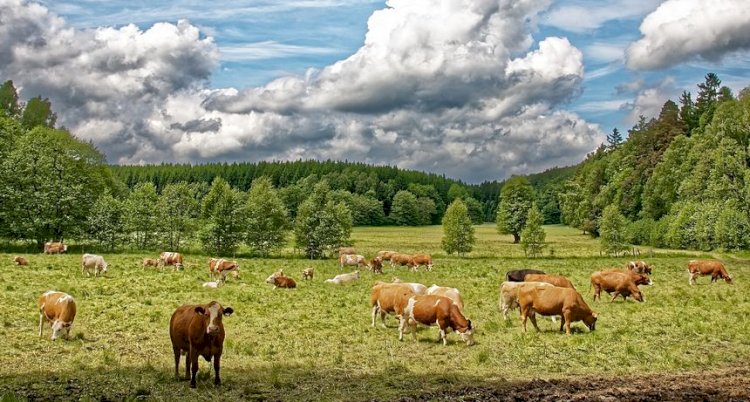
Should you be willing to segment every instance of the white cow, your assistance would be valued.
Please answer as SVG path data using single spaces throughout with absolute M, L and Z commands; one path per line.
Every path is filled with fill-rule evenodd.
M 359 279 L 359 272 L 358 270 L 351 273 L 344 274 L 340 274 L 331 279 L 328 279 L 324 282 L 328 283 L 339 284 L 351 282 L 355 281 Z
M 364 266 L 368 268 L 370 267 L 365 257 L 361 255 L 351 254 L 342 254 L 339 258 L 340 268 L 343 268 L 345 266 Z
M 443 296 L 448 298 L 452 300 L 453 304 L 457 306 L 462 313 L 463 313 L 464 304 L 460 293 L 457 288 L 445 287 L 439 286 L 434 284 L 426 290 L 426 294 L 430 295 L 434 295 Z
M 90 271 L 93 270 L 95 278 L 99 273 L 103 274 L 107 272 L 108 268 L 108 265 L 105 261 L 102 256 L 91 254 L 84 254 L 82 257 L 81 268 L 82 266 L 82 274 L 90 275 Z

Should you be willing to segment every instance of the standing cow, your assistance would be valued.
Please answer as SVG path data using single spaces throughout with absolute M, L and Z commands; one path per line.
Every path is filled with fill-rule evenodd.
M 108 269 L 108 265 L 102 256 L 91 254 L 84 254 L 81 261 L 82 275 L 85 273 L 88 277 L 90 275 L 90 271 L 93 270 L 95 277 L 101 274 L 106 273 Z
M 358 266 L 356 267 L 363 266 L 369 268 L 369 264 L 365 257 L 361 255 L 351 254 L 342 254 L 339 258 L 340 267 L 342 270 L 344 266 Z
M 66 253 L 69 247 L 61 242 L 46 242 L 44 246 L 44 254 L 55 254 Z
M 403 335 L 408 325 L 414 339 L 416 340 L 416 327 L 418 323 L 428 326 L 437 324 L 443 345 L 447 345 L 447 330 L 452 329 L 458 333 L 463 341 L 469 346 L 474 344 L 473 334 L 474 330 L 471 321 L 466 319 L 457 306 L 449 298 L 435 295 L 415 295 L 410 298 L 401 316 L 399 328 L 399 340 L 403 340 Z
M 721 279 L 730 284 L 732 283 L 732 276 L 728 274 L 724 266 L 721 262 L 714 260 L 692 260 L 688 262 L 689 282 L 690 285 L 695 285 L 697 277 L 711 275 L 711 282 L 713 283 Z
M 160 261 L 163 267 L 170 265 L 174 266 L 175 270 L 181 270 L 183 267 L 183 257 L 180 253 L 174 252 L 162 252 L 160 255 Z
M 226 280 L 227 273 L 231 272 L 235 279 L 240 279 L 239 265 L 236 261 L 232 261 L 224 259 L 210 258 L 208 261 L 208 266 L 209 270 L 210 280 L 214 280 L 214 275 L 218 276 L 220 280 L 225 282 Z
M 40 316 L 39 321 L 39 337 L 43 336 L 43 324 L 45 320 L 50 323 L 52 330 L 51 338 L 53 341 L 61 336 L 65 338 L 69 337 L 70 330 L 76 314 L 76 303 L 72 296 L 62 292 L 50 290 L 41 295 L 38 301 L 38 307 Z

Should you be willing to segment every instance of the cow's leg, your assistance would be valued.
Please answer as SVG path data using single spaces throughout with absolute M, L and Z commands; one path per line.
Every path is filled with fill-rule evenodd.
M 221 384 L 220 375 L 220 360 L 221 356 L 222 355 L 218 354 L 214 356 L 214 361 L 213 366 L 214 364 L 215 377 L 214 384 L 218 386 L 219 385 Z
M 387 328 L 386 321 L 386 317 L 387 313 L 381 309 L 380 311 L 381 323 L 383 328 Z
M 191 366 L 190 387 L 192 388 L 196 388 L 196 377 L 198 370 L 198 362 L 199 354 L 197 350 L 191 346 L 189 356 Z
M 527 321 L 529 309 L 528 308 L 524 309 L 522 306 L 521 311 L 521 318 L 523 326 L 523 328 L 524 334 L 527 330 Z
M 443 345 L 446 346 L 447 346 L 447 336 L 445 328 L 439 327 L 440 340 L 438 341 L 442 340 Z
M 43 331 L 43 322 L 44 318 L 43 313 L 40 309 L 39 326 L 39 337 L 42 337 Z
M 571 335 L 571 312 L 566 310 L 567 311 L 563 311 L 563 315 L 562 318 L 565 322 L 566 329 L 566 333 L 567 335 Z
M 403 336 L 406 325 L 406 321 L 407 319 L 402 316 L 401 318 L 400 316 L 399 329 L 399 340 L 402 341 L 403 341 Z
M 185 353 L 186 367 L 186 371 L 185 380 L 190 380 L 191 378 L 191 369 L 192 367 L 190 354 L 189 350 Z
M 560 327 L 560 332 L 564 331 L 563 330 L 564 325 L 566 322 L 565 316 L 563 315 L 561 316 Z
M 537 324 L 536 318 L 535 316 L 535 312 L 532 311 L 530 317 L 529 317 L 533 325 L 537 332 L 540 332 L 540 330 Z
M 609 301 L 612 302 L 620 295 L 620 292 L 616 290 L 614 293 L 614 294 L 611 300 Z
M 179 347 L 173 347 L 173 350 L 175 362 L 175 377 L 179 382 L 179 364 L 181 352 Z
M 375 328 L 375 323 L 376 317 L 379 311 L 379 308 L 377 304 L 374 304 L 372 308 L 372 327 Z
M 505 320 L 509 319 L 508 318 L 508 312 L 510 308 L 505 300 L 504 299 L 501 303 L 500 307 L 503 314 Z

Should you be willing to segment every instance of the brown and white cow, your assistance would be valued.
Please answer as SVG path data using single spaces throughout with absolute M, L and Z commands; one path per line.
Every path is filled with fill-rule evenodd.
M 314 268 L 312 267 L 307 267 L 309 268 L 305 268 L 302 273 L 302 279 L 305 280 L 310 279 L 308 280 L 313 280 L 314 274 Z
M 380 314 L 383 327 L 386 328 L 385 318 L 387 314 L 394 314 L 399 320 L 409 300 L 415 294 L 410 286 L 400 283 L 388 283 L 378 282 L 373 287 L 371 293 L 372 321 L 372 327 L 375 327 L 376 316 Z
M 180 356 L 187 354 L 186 363 L 186 377 L 190 378 L 190 387 L 195 388 L 199 356 L 203 356 L 205 360 L 209 362 L 213 359 L 215 375 L 214 383 L 218 386 L 221 382 L 220 377 L 220 361 L 223 350 L 223 344 L 225 337 L 225 332 L 221 317 L 231 315 L 234 310 L 230 307 L 224 307 L 215 300 L 206 305 L 184 305 L 176 309 L 170 319 L 170 336 L 174 353 L 175 367 L 175 376 L 179 381 L 179 366 Z
M 442 342 L 447 346 L 447 330 L 452 329 L 458 332 L 464 342 L 469 346 L 474 344 L 473 334 L 474 330 L 471 321 L 466 319 L 458 307 L 449 298 L 435 295 L 415 295 L 410 298 L 401 316 L 399 327 L 399 340 L 403 340 L 403 335 L 408 325 L 415 341 L 417 322 L 427 326 L 437 324 Z
M 56 254 L 63 253 L 67 252 L 68 248 L 69 247 L 61 242 L 46 242 L 44 245 L 44 254 Z
M 652 275 L 652 269 L 645 261 L 640 260 L 636 261 L 631 261 L 626 264 L 626 269 L 630 270 L 637 273 L 648 275 Z
M 45 320 L 50 323 L 52 330 L 51 340 L 55 340 L 61 336 L 65 338 L 69 337 L 71 327 L 76 315 L 76 304 L 74 298 L 66 293 L 50 290 L 41 295 L 38 301 L 39 315 L 40 313 L 39 324 L 39 337 L 43 336 L 43 324 Z
M 226 281 L 226 277 L 229 272 L 231 272 L 234 278 L 239 279 L 240 277 L 240 266 L 236 261 L 232 261 L 224 259 L 214 258 L 210 258 L 208 261 L 208 266 L 210 279 L 213 280 L 215 275 L 219 278 L 220 281 Z
M 420 283 L 414 283 L 404 282 L 400 279 L 396 277 L 392 277 L 392 283 L 401 283 L 405 285 L 407 285 L 411 287 L 415 294 L 420 295 L 428 294 L 427 293 L 427 287 L 424 285 Z
M 343 269 L 344 266 L 358 266 L 356 267 L 363 266 L 369 268 L 368 262 L 364 256 L 355 254 L 342 254 L 339 258 L 340 269 L 341 268 Z
M 428 295 L 434 295 L 443 296 L 449 298 L 455 305 L 459 307 L 459 309 L 463 314 L 464 303 L 461 294 L 457 288 L 448 287 L 444 287 L 433 284 L 431 287 L 427 288 L 426 293 Z
M 88 277 L 93 269 L 95 277 L 101 274 L 105 274 L 108 269 L 108 264 L 102 256 L 91 254 L 83 254 L 81 264 L 82 275 L 85 273 Z
M 714 260 L 692 260 L 688 262 L 689 282 L 690 285 L 695 285 L 697 277 L 711 275 L 711 282 L 713 283 L 721 279 L 730 284 L 732 283 L 732 276 L 728 274 L 725 267 L 721 262 Z
M 555 287 L 543 287 L 521 288 L 518 296 L 524 333 L 526 330 L 526 326 L 527 318 L 530 318 L 535 328 L 539 331 L 536 321 L 535 314 L 538 313 L 544 316 L 561 316 L 560 332 L 565 325 L 567 335 L 571 335 L 571 323 L 582 320 L 591 331 L 594 331 L 598 315 L 591 310 L 577 291 L 571 288 Z
M 519 307 L 518 300 L 518 293 L 520 288 L 527 287 L 550 287 L 555 286 L 545 282 L 528 282 L 506 281 L 501 284 L 500 289 L 499 306 L 506 320 L 508 319 L 508 312 L 513 309 Z M 554 316 L 552 316 L 553 320 L 554 322 Z
M 274 289 L 279 288 L 296 288 L 296 282 L 292 278 L 285 276 L 282 269 L 272 274 L 267 278 L 265 282 L 274 285 Z
M 392 266 L 406 266 L 412 269 L 416 269 L 416 265 L 411 255 L 398 253 L 391 255 L 390 261 Z
M 180 253 L 174 252 L 162 252 L 160 256 L 161 265 L 165 267 L 169 265 L 173 265 L 175 270 L 179 270 L 183 268 L 183 257 Z
M 13 263 L 20 266 L 28 266 L 29 264 L 28 260 L 25 258 L 21 256 L 15 256 L 13 259 Z
M 598 297 L 601 301 L 601 291 L 603 290 L 609 294 L 614 293 L 610 302 L 613 302 L 618 296 L 622 296 L 625 301 L 628 296 L 632 296 L 635 301 L 644 302 L 643 296 L 634 280 L 630 275 L 626 273 L 606 271 L 598 271 L 591 274 L 590 278 L 591 284 L 594 289 L 594 293 L 593 298 L 595 302 Z
M 607 269 L 603 272 L 614 272 L 627 274 L 634 281 L 637 286 L 646 285 L 653 285 L 653 282 L 649 276 L 650 275 L 635 272 L 635 271 L 627 269 L 618 269 L 615 268 L 611 269 Z
M 433 261 L 431 256 L 427 254 L 417 254 L 412 256 L 413 266 L 413 270 L 417 270 L 419 266 L 425 266 L 428 271 L 431 271 L 433 267 Z
M 393 251 L 386 251 L 382 250 L 377 252 L 376 256 L 381 258 L 384 261 L 391 261 L 391 257 L 395 254 L 399 254 L 397 252 Z
M 142 265 L 144 269 L 151 267 L 158 268 L 160 265 L 160 260 L 156 259 L 148 258 L 144 258 L 143 261 Z
M 382 258 L 377 256 L 371 260 L 369 265 L 372 272 L 378 274 L 382 274 L 383 272 Z
M 334 278 L 325 280 L 326 283 L 330 283 L 338 285 L 355 281 L 359 279 L 359 270 L 350 273 L 340 274 L 335 276 Z
M 527 274 L 524 278 L 524 282 L 542 282 L 549 283 L 553 285 L 558 287 L 569 288 L 575 289 L 575 288 L 570 280 L 564 276 L 547 274 Z

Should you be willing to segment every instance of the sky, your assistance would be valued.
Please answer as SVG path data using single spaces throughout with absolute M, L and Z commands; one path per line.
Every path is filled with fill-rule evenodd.
M 750 84 L 750 0 L 351 0 L 235 0 L 216 7 L 205 1 L 0 0 L 0 80 L 12 79 L 24 100 L 39 95 L 50 99 L 61 123 L 79 138 L 96 144 L 110 163 L 125 164 L 321 159 L 357 161 L 433 172 L 474 183 L 578 163 L 601 143 L 615 127 L 625 134 L 641 116 L 656 117 L 664 102 L 696 87 L 712 71 L 736 93 Z

